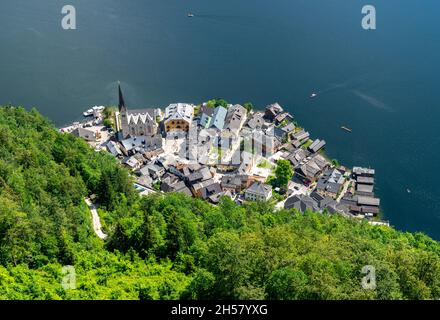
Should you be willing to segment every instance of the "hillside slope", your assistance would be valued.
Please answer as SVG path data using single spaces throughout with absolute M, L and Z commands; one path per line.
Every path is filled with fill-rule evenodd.
M 128 172 L 107 154 L 94 152 L 86 143 L 69 135 L 61 134 L 35 110 L 29 112 L 21 108 L 1 107 L 0 112 L 0 299 L 294 299 L 440 299 L 440 244 L 425 235 L 400 232 L 388 227 L 373 227 L 366 223 L 324 214 L 309 213 L 303 214 L 290 210 L 276 211 L 267 203 L 252 203 L 239 207 L 225 198 L 218 207 L 180 194 L 155 195 L 143 198 L 137 196 Z M 90 194 L 96 194 L 101 207 L 99 211 L 109 237 L 105 242 L 96 237 L 91 226 L 91 217 L 83 198 Z M 367 264 L 376 269 L 376 290 L 366 290 L 361 287 L 362 269 Z M 74 265 L 76 275 L 76 289 L 63 289 L 63 267 L 67 265 Z

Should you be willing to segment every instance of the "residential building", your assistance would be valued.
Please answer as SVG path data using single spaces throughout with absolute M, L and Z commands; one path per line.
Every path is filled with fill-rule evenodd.
M 293 120 L 293 117 L 289 114 L 291 113 L 286 112 L 282 112 L 277 115 L 276 116 L 274 120 L 276 125 L 279 125 L 285 121 L 289 121 Z
M 375 174 L 375 170 L 374 169 L 358 167 L 353 167 L 352 174 L 353 172 L 354 177 L 369 177 L 374 178 Z
M 342 189 L 345 182 L 345 179 L 343 175 L 339 170 L 335 169 L 332 169 L 325 171 L 323 175 L 318 179 L 316 190 L 323 196 L 335 198 L 339 193 Z
M 305 195 L 294 195 L 286 200 L 284 204 L 284 208 L 287 209 L 295 209 L 303 213 L 309 210 L 315 212 L 319 211 L 319 209 L 318 205 L 316 201 L 310 197 Z
M 331 165 L 325 158 L 318 154 L 317 153 L 314 157 L 309 157 L 301 163 L 299 165 L 295 170 L 295 172 L 300 179 L 307 185 L 316 182 L 325 169 Z
M 325 140 L 316 139 L 308 148 L 312 153 L 316 153 L 325 147 L 326 143 Z
M 199 116 L 198 125 L 204 128 L 206 128 L 210 127 L 212 118 L 213 117 L 214 109 L 210 107 L 209 107 L 205 104 L 200 108 L 199 112 Z
M 201 189 L 200 190 L 200 197 L 205 200 L 212 198 L 214 201 L 218 201 L 216 199 L 218 195 L 219 195 L 223 192 L 219 183 L 213 183 L 211 184 L 206 186 Z
M 119 146 L 116 142 L 112 141 L 109 141 L 106 145 L 106 147 L 109 153 L 111 153 L 114 157 L 118 157 L 122 156 L 122 152 Z
M 276 116 L 284 112 L 283 108 L 277 103 L 273 103 L 275 104 L 268 105 L 266 108 L 264 118 L 272 122 L 275 120 Z
M 217 106 L 214 111 L 210 125 L 210 126 L 215 128 L 219 130 L 223 130 L 225 125 L 225 121 L 228 111 L 227 109 L 221 106 Z
M 307 132 L 303 130 L 302 130 L 298 132 L 297 132 L 292 135 L 292 140 L 304 141 L 304 142 L 308 140 L 310 136 L 309 132 Z
M 127 138 L 121 141 L 121 149 L 124 154 L 127 155 L 133 154 L 138 152 L 141 153 L 148 153 L 153 152 L 157 150 L 162 149 L 162 143 L 163 143 L 161 135 L 155 135 L 153 136 L 135 136 Z
M 260 112 L 255 112 L 247 123 L 247 126 L 251 129 L 258 129 L 256 130 L 262 129 L 265 123 L 265 121 L 263 118 L 264 114 Z
M 140 169 L 140 174 L 143 175 L 147 176 L 151 176 L 154 180 L 159 179 L 165 174 L 165 170 L 163 167 L 153 163 L 151 163 L 145 166 Z
M 254 182 L 245 192 L 245 199 L 249 201 L 266 201 L 270 199 L 272 195 L 272 186 L 258 182 Z
M 242 106 L 237 104 L 229 108 L 225 121 L 225 128 L 234 133 L 238 136 L 239 133 L 243 125 L 246 121 L 247 117 L 247 110 Z
M 286 134 L 290 134 L 290 133 L 294 132 L 295 128 L 295 125 L 293 123 L 289 123 L 289 124 L 281 128 L 281 130 L 283 130 Z
M 193 119 L 194 113 L 194 106 L 190 104 L 182 103 L 177 103 L 175 104 L 171 104 L 166 108 L 165 113 L 165 117 L 164 126 L 167 133 L 174 132 L 187 132 L 191 125 Z
M 140 168 L 142 164 L 142 163 L 139 159 L 134 156 L 130 156 L 125 158 L 122 163 L 128 167 L 133 170 L 136 170 Z
M 79 127 L 72 131 L 72 134 L 89 142 L 93 142 L 97 141 L 97 135 L 94 131 L 87 129 Z

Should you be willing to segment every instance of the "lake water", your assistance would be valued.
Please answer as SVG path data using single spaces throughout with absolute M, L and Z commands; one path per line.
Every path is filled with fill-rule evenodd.
M 92 106 L 117 103 L 117 79 L 122 82 L 127 104 L 133 107 L 165 106 L 172 102 L 200 102 L 215 97 L 222 97 L 234 103 L 252 102 L 260 108 L 276 100 L 287 109 L 316 137 L 327 140 L 327 154 L 348 166 L 358 165 L 374 167 L 377 172 L 377 193 L 382 199 L 382 208 L 387 219 L 398 229 L 424 232 L 440 240 L 440 129 L 439 77 L 440 28 L 439 24 L 440 2 L 433 0 L 364 0 L 185 0 L 150 1 L 142 0 L 87 0 L 51 1 L 3 0 L 0 4 L 0 102 L 30 107 L 34 106 L 60 126 L 78 118 L 82 111 Z M 377 10 L 377 31 L 366 31 L 361 28 L 361 7 L 373 3 Z M 61 27 L 61 8 L 67 4 L 75 5 L 77 12 L 77 30 L 64 31 Z M 307 98 L 314 90 L 320 93 L 316 100 Z M 353 128 L 351 135 L 339 128 L 343 125 Z M 188 19 L 187 12 L 193 12 L 196 16 Z

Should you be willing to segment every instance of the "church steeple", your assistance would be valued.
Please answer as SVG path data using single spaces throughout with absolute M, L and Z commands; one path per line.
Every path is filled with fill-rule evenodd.
M 125 104 L 125 103 L 122 92 L 120 84 L 120 82 L 118 82 L 119 99 L 119 112 L 122 113 L 127 111 Z

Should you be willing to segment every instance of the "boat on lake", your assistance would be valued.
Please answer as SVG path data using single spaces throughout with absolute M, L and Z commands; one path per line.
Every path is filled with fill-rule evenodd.
M 314 92 L 310 95 L 310 98 L 314 98 L 318 96 L 318 94 Z
M 345 126 L 342 126 L 341 129 L 343 130 L 351 133 L 352 131 L 352 129 Z
M 88 111 L 83 112 L 83 116 L 85 117 L 89 117 L 95 115 L 95 112 L 100 112 L 104 110 L 106 108 L 103 106 L 94 106 L 93 108 L 86 110 Z
M 187 16 L 189 17 L 193 17 L 196 16 L 192 13 L 188 13 Z

